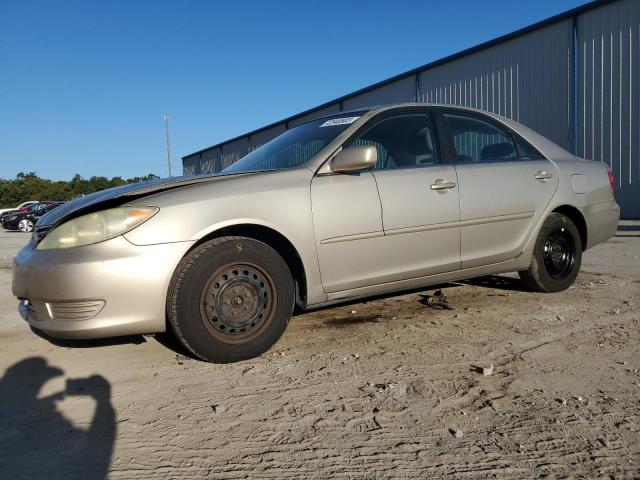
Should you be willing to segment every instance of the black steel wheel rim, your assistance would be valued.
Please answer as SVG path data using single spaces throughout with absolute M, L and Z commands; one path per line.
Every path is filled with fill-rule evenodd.
M 543 248 L 543 255 L 545 268 L 548 274 L 555 280 L 562 280 L 568 277 L 571 273 L 575 260 L 575 246 L 573 237 L 565 227 L 560 227 L 553 230 L 547 235 Z
M 203 289 L 201 297 L 201 318 L 206 327 L 213 336 L 227 343 L 241 343 L 251 340 L 260 334 L 272 319 L 275 306 L 275 287 L 270 275 L 256 265 L 250 264 L 232 264 L 221 268 L 212 274 Z

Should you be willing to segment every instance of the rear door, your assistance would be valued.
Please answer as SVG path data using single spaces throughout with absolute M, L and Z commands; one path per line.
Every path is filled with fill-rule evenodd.
M 555 164 L 546 159 L 529 144 L 501 124 L 484 115 L 456 110 L 443 110 L 441 114 L 450 148 L 456 158 L 456 170 L 459 184 L 461 224 L 461 265 L 463 269 L 492 264 L 515 258 L 521 253 L 536 224 L 554 195 L 558 182 L 558 172 Z

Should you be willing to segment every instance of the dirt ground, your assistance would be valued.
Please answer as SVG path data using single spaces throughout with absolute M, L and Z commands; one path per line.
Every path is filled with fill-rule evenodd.
M 219 478 L 640 478 L 640 222 L 623 222 L 616 237 L 584 254 L 582 271 L 575 285 L 566 292 L 546 295 L 524 292 L 515 276 L 498 276 L 441 286 L 445 296 L 435 296 L 436 288 L 295 316 L 283 339 L 272 350 L 258 359 L 230 365 L 214 365 L 191 359 L 167 336 L 86 342 L 52 342 L 33 333 L 19 318 L 10 289 L 11 257 L 27 239 L 21 234 L 0 232 L 0 476 L 4 478 L 178 478 L 182 479 Z M 482 369 L 494 364 L 492 373 L 484 376 Z

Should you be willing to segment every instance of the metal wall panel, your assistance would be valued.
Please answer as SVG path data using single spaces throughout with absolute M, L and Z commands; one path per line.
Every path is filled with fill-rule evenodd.
M 200 157 L 200 166 L 199 173 L 212 173 L 217 172 L 221 170 L 221 152 L 220 148 L 214 148 L 201 152 Z
M 243 137 L 234 141 L 221 146 L 221 163 L 220 170 L 222 170 L 234 163 L 249 152 L 249 141 L 248 137 Z
M 577 85 L 577 155 L 607 163 L 613 171 L 616 179 L 615 196 L 622 208 L 622 217 L 640 218 L 640 126 L 640 104 L 639 100 L 640 78 L 638 74 L 640 63 L 640 0 L 622 0 L 582 14 L 578 17 L 577 30 L 578 34 L 577 49 L 578 54 Z
M 291 128 L 301 124 L 324 116 L 329 115 L 340 112 L 340 106 L 339 101 L 335 103 L 322 108 L 316 109 L 306 114 L 291 120 L 288 123 L 288 128 Z
M 364 107 L 403 102 L 416 102 L 416 76 L 412 75 L 365 92 L 344 100 L 342 111 L 352 110 Z
M 569 64 L 572 29 L 570 20 L 565 20 L 419 73 L 420 100 L 426 102 L 445 103 L 473 107 L 499 114 L 520 122 L 539 132 L 565 148 L 570 145 Z
M 194 175 L 199 173 L 200 165 L 200 154 L 195 154 L 183 157 L 183 176 Z
M 265 130 L 256 133 L 250 136 L 250 150 L 252 151 L 258 148 L 269 141 L 278 136 L 286 131 L 286 126 L 284 122 Z

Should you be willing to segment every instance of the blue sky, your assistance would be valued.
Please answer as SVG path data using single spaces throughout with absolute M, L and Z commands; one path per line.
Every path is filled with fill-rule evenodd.
M 132 177 L 150 173 L 167 176 L 163 113 L 170 113 L 174 172 L 181 172 L 181 156 L 286 117 L 368 85 L 583 4 L 585 0 L 538 0 L 526 2 L 509 0 L 427 1 L 235 1 L 219 2 L 204 0 L 100 0 L 0 0 L 0 178 L 12 178 L 20 171 L 34 171 L 46 178 L 67 179 L 74 174 Z

